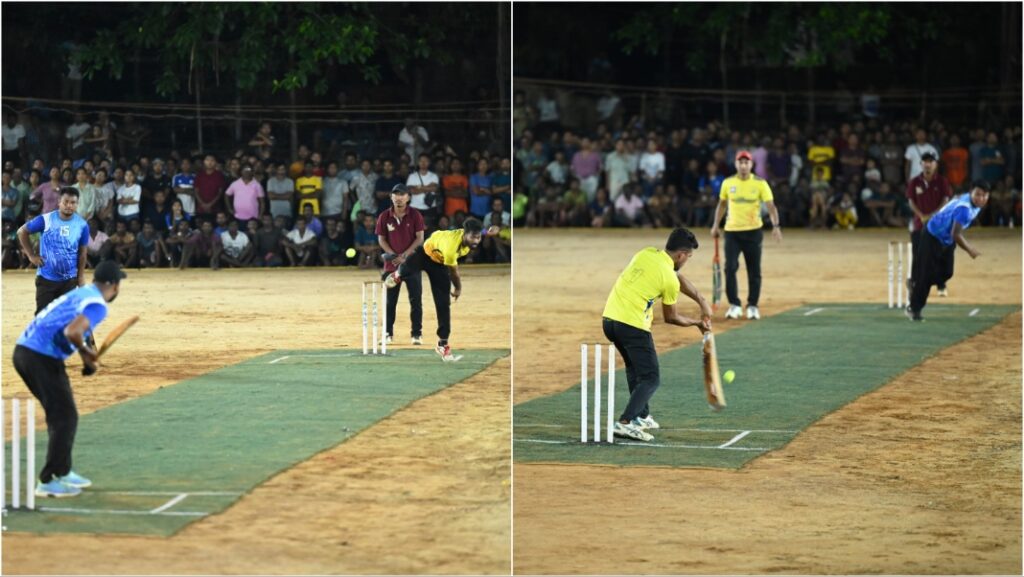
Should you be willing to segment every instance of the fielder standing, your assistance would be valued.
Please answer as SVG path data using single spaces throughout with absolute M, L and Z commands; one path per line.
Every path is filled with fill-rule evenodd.
M 625 363 L 630 400 L 613 427 L 613 435 L 649 442 L 654 438 L 645 429 L 659 429 L 659 425 L 650 414 L 649 401 L 660 385 L 660 372 L 659 363 L 651 331 L 654 302 L 661 298 L 664 322 L 683 327 L 697 326 L 703 333 L 711 329 L 711 308 L 692 283 L 678 272 L 698 247 L 698 241 L 690 230 L 681 227 L 673 230 L 668 239 L 664 251 L 650 246 L 636 253 L 618 278 L 608 297 L 603 314 L 603 330 L 605 335 L 615 346 Z M 701 319 L 685 317 L 679 314 L 676 305 L 680 291 L 700 306 Z
M 39 215 L 19 228 L 17 234 L 23 252 L 37 269 L 36 284 L 36 314 L 43 310 L 47 305 L 60 296 L 85 285 L 85 268 L 90 237 L 88 223 L 76 212 L 80 193 L 75 188 L 65 187 L 60 192 L 57 210 Z M 40 232 L 39 255 L 35 253 L 29 235 Z

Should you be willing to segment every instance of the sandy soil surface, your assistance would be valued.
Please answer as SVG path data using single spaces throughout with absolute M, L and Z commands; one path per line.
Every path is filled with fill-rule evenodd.
M 5 574 L 361 574 L 458 573 L 508 574 L 510 565 L 510 358 L 505 358 L 473 378 L 420 400 L 342 444 L 272 478 L 220 514 L 198 521 L 171 538 L 97 535 L 3 535 L 3 570 Z M 144 319 L 119 343 L 104 372 L 87 380 L 78 375 L 79 360 L 68 361 L 79 409 L 82 414 L 151 392 L 157 388 L 279 348 L 361 347 L 360 282 L 373 279 L 369 271 L 311 270 L 130 271 L 119 299 L 112 305 L 108 328 L 132 314 L 141 313 Z M 464 268 L 464 295 L 453 308 L 452 348 L 510 348 L 510 268 Z M 3 398 L 28 397 L 9 360 L 14 343 L 35 309 L 32 274 L 16 271 L 3 273 Z M 408 306 L 403 293 L 396 330 L 398 347 L 408 346 Z M 428 284 L 424 290 L 424 336 L 431 335 L 436 325 Z
M 813 425 L 788 445 L 736 471 L 522 464 L 514 466 L 514 571 L 519 574 L 972 573 L 1021 574 L 1021 315 L 1019 311 L 994 328 L 958 344 Z M 663 246 L 667 231 L 523 231 L 518 233 L 514 288 L 515 403 L 555 392 L 578 380 L 578 343 L 602 340 L 600 315 L 608 289 L 633 252 L 645 245 Z M 886 240 L 906 240 L 905 231 L 788 232 L 781 246 L 766 240 L 761 310 L 767 315 L 812 302 L 885 302 Z M 949 297 L 931 302 L 1021 304 L 1021 237 L 1018 231 L 971 230 L 967 234 L 984 255 L 973 261 L 960 251 Z M 702 246 L 684 269 L 706 295 L 710 295 L 712 245 L 706 231 L 700 231 Z M 697 341 L 698 332 L 660 324 L 653 333 L 660 351 Z M 748 321 L 719 321 L 715 331 L 728 330 Z M 870 351 L 849 352 L 870 364 Z M 746 280 L 740 270 L 740 295 L 745 295 Z M 571 290 L 551 290 L 554 282 Z

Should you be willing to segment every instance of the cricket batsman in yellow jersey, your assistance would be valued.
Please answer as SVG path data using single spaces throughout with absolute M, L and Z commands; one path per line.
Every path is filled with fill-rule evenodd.
M 427 274 L 430 284 L 438 322 L 437 336 L 438 342 L 435 350 L 446 363 L 459 360 L 462 356 L 454 356 L 448 343 L 451 330 L 450 309 L 452 302 L 458 299 L 462 291 L 462 285 L 457 261 L 479 245 L 483 237 L 482 223 L 474 218 L 467 218 L 462 229 L 435 231 L 398 270 L 386 277 L 385 284 L 389 289 L 400 284 L 401 278 L 422 270 Z M 498 227 L 491 227 L 486 234 L 496 234 L 500 231 Z
M 736 175 L 723 180 L 710 234 L 716 239 L 719 235 L 719 225 L 724 208 L 728 208 L 725 229 L 725 265 L 726 295 L 730 305 L 725 315 L 726 319 L 740 319 L 743 313 L 737 287 L 738 255 L 743 254 L 748 276 L 747 319 L 756 320 L 761 319 L 758 306 L 761 286 L 761 259 L 763 239 L 761 212 L 762 203 L 766 206 L 773 227 L 772 234 L 777 242 L 781 242 L 782 236 L 778 213 L 769 184 L 763 179 L 751 173 L 753 166 L 752 154 L 745 150 L 739 150 L 735 158 Z
M 625 363 L 630 400 L 613 428 L 614 436 L 650 441 L 654 438 L 647 430 L 661 428 L 651 415 L 648 402 L 660 385 L 659 363 L 651 332 L 655 300 L 661 299 L 664 322 L 683 327 L 696 326 L 702 333 L 711 330 L 711 308 L 692 283 L 678 272 L 699 245 L 692 231 L 681 227 L 673 230 L 668 239 L 664 251 L 650 246 L 636 253 L 618 278 L 608 297 L 603 314 L 603 330 L 605 335 L 615 346 Z M 677 310 L 677 301 L 680 291 L 700 306 L 700 319 L 680 315 Z

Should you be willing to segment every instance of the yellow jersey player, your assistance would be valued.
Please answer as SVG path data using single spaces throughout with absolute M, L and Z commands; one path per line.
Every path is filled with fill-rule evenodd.
M 741 149 L 734 158 L 737 174 L 723 181 L 711 228 L 712 238 L 719 237 L 719 226 L 724 208 L 728 208 L 725 229 L 725 267 L 726 295 L 730 305 L 725 315 L 726 319 L 739 319 L 742 315 L 741 301 L 738 295 L 737 278 L 739 255 L 743 254 L 748 276 L 748 290 L 746 316 L 753 321 L 761 318 L 758 306 L 761 287 L 761 257 L 763 240 L 761 210 L 762 202 L 767 209 L 773 227 L 772 234 L 777 242 L 781 242 L 782 237 L 778 214 L 770 187 L 764 179 L 752 174 L 753 162 L 751 153 Z
M 666 323 L 684 327 L 697 326 L 702 333 L 711 330 L 711 307 L 692 283 L 678 272 L 699 245 L 693 233 L 685 228 L 675 228 L 669 236 L 664 251 L 650 246 L 636 253 L 618 278 L 608 297 L 603 314 L 603 330 L 605 335 L 615 346 L 624 361 L 630 398 L 628 404 L 613 427 L 613 432 L 616 436 L 651 442 L 653 436 L 646 430 L 661 428 L 650 414 L 649 401 L 660 385 L 659 363 L 651 331 L 654 303 L 661 298 L 663 318 Z M 680 291 L 699 305 L 701 318 L 691 318 L 680 315 L 677 310 L 677 301 Z
M 462 229 L 436 231 L 429 236 L 421 247 L 393 273 L 385 277 L 385 285 L 389 288 L 396 287 L 403 277 L 422 271 L 426 273 L 431 287 L 438 323 L 436 351 L 445 362 L 458 361 L 462 356 L 453 356 L 448 341 L 451 330 L 450 309 L 451 303 L 458 299 L 462 292 L 462 283 L 458 268 L 458 259 L 465 256 L 479 245 L 484 235 L 481 222 L 474 218 L 467 218 Z M 500 232 L 499 227 L 491 227 L 485 234 L 494 235 Z

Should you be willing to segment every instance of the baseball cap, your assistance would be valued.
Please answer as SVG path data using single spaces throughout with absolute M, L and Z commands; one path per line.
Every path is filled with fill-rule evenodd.
M 117 262 L 110 260 L 99 263 L 94 270 L 94 274 L 93 278 L 95 282 L 113 283 L 114 284 L 119 283 L 121 279 L 126 278 L 127 275 L 121 269 Z
M 752 156 L 750 152 L 746 150 L 741 150 L 736 153 L 735 158 L 736 162 L 742 158 L 752 161 Z
M 399 183 L 394 186 L 391 191 L 392 194 L 411 194 L 406 186 L 406 185 Z
M 923 161 L 927 160 L 931 161 L 935 161 L 937 160 L 937 156 L 932 152 L 929 151 L 924 153 L 921 156 L 921 160 Z

